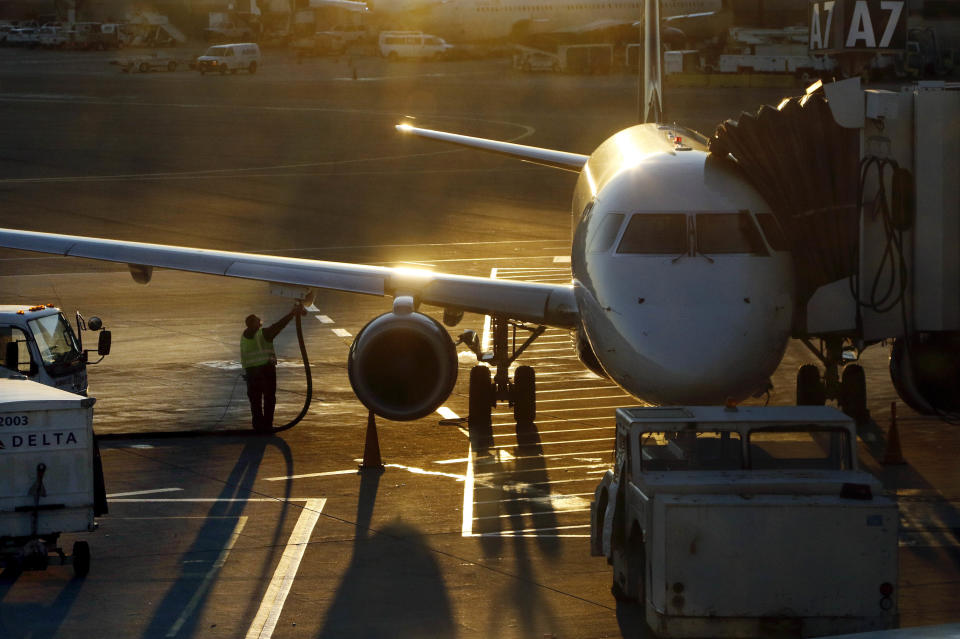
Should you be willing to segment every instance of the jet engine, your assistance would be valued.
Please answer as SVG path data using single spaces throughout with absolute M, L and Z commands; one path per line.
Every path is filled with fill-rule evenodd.
M 456 382 L 458 370 L 458 362 L 455 345 L 441 324 L 428 316 L 415 312 L 389 312 L 374 319 L 365 326 L 356 337 L 350 349 L 348 361 L 348 375 L 355 394 L 366 407 L 381 417 L 399 421 L 415 420 L 430 414 L 448 398 Z
M 960 395 L 956 392 L 960 387 L 960 333 L 954 332 L 919 333 L 908 338 L 897 338 L 892 348 L 889 365 L 891 379 L 898 394 L 911 408 L 923 414 L 957 413 L 960 409 Z

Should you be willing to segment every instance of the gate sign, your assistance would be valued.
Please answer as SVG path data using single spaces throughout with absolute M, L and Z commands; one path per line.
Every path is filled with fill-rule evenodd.
M 811 53 L 878 52 L 904 50 L 906 46 L 906 0 L 813 0 L 810 5 L 809 49 Z

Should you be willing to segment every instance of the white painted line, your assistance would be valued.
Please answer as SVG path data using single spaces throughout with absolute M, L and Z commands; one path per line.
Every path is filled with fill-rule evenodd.
M 315 318 L 319 321 L 324 324 L 329 324 L 334 323 L 334 320 L 329 317 L 329 316 L 320 314 L 322 315 L 315 315 Z
M 337 328 L 336 329 L 332 329 L 333 333 L 339 337 L 350 337 L 351 333 L 345 329 Z
M 439 414 L 445 419 L 459 419 L 459 416 L 453 411 L 449 408 L 445 406 L 441 406 L 435 411 Z
M 140 495 L 161 493 L 181 491 L 184 489 L 182 488 L 170 487 L 172 488 L 164 488 L 138 491 L 115 493 L 106 495 L 107 499 Z
M 568 256 L 554 256 L 553 263 L 564 263 L 568 264 L 571 263 L 571 256 L 567 255 Z
M 169 638 L 176 636 L 186 621 L 194 612 L 201 600 L 205 597 L 215 575 L 224 564 L 229 554 L 249 518 L 242 516 L 238 517 L 231 536 L 215 561 L 205 575 L 201 583 L 180 615 L 165 636 Z
M 263 478 L 264 481 L 281 481 L 295 479 L 330 476 L 351 474 L 355 474 L 359 471 L 356 468 L 352 469 L 312 473 L 301 474 L 289 476 L 282 476 Z
M 462 527 L 461 531 L 463 537 L 468 537 L 472 536 L 473 509 L 474 483 L 474 454 L 472 450 L 472 443 L 468 441 L 467 464 L 466 477 L 464 483 L 464 490 L 462 514 Z
M 459 458 L 443 460 L 434 461 L 433 463 L 438 464 L 446 464 L 465 463 L 470 461 L 469 456 L 464 458 Z
M 546 512 L 531 512 L 525 511 L 522 512 L 494 515 L 478 517 L 474 517 L 476 521 L 487 520 L 499 520 L 516 518 L 521 519 L 528 517 L 546 514 Z M 580 512 L 588 512 L 592 509 L 589 507 L 584 508 L 571 508 L 563 510 L 554 510 L 552 514 L 562 514 Z
M 269 639 L 272 635 L 297 572 L 311 535 L 317 521 L 326 502 L 326 498 L 307 500 L 290 537 L 256 615 L 246 635 L 246 639 Z
M 607 438 L 598 438 L 588 439 L 572 440 L 560 441 L 540 442 L 540 446 L 569 444 L 604 441 L 605 442 L 614 442 L 612 437 Z M 496 446 L 492 449 L 508 449 L 515 448 L 514 446 Z
M 548 531 L 567 530 L 581 528 L 589 528 L 590 524 L 584 524 L 582 525 L 575 525 L 540 528 L 530 528 L 513 531 L 503 531 L 486 533 L 482 533 L 478 535 L 471 535 L 474 536 L 507 536 L 507 537 L 533 533 L 537 536 L 536 533 Z
M 319 310 L 312 302 L 309 306 L 305 307 L 305 310 L 312 313 L 316 313 L 320 311 Z

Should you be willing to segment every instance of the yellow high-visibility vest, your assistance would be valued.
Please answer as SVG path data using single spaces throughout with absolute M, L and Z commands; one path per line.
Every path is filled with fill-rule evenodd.
M 244 334 L 241 338 L 241 366 L 245 369 L 257 367 L 276 362 L 276 356 L 272 342 L 268 341 L 260 328 L 253 338 L 247 338 Z

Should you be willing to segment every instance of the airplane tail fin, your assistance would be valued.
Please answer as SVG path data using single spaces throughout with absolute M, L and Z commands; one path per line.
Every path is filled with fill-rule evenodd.
M 661 48 L 660 29 L 659 0 L 645 0 L 644 5 L 643 28 L 643 40 L 642 101 L 640 109 L 640 117 L 641 123 L 651 122 L 655 123 L 663 121 Z

